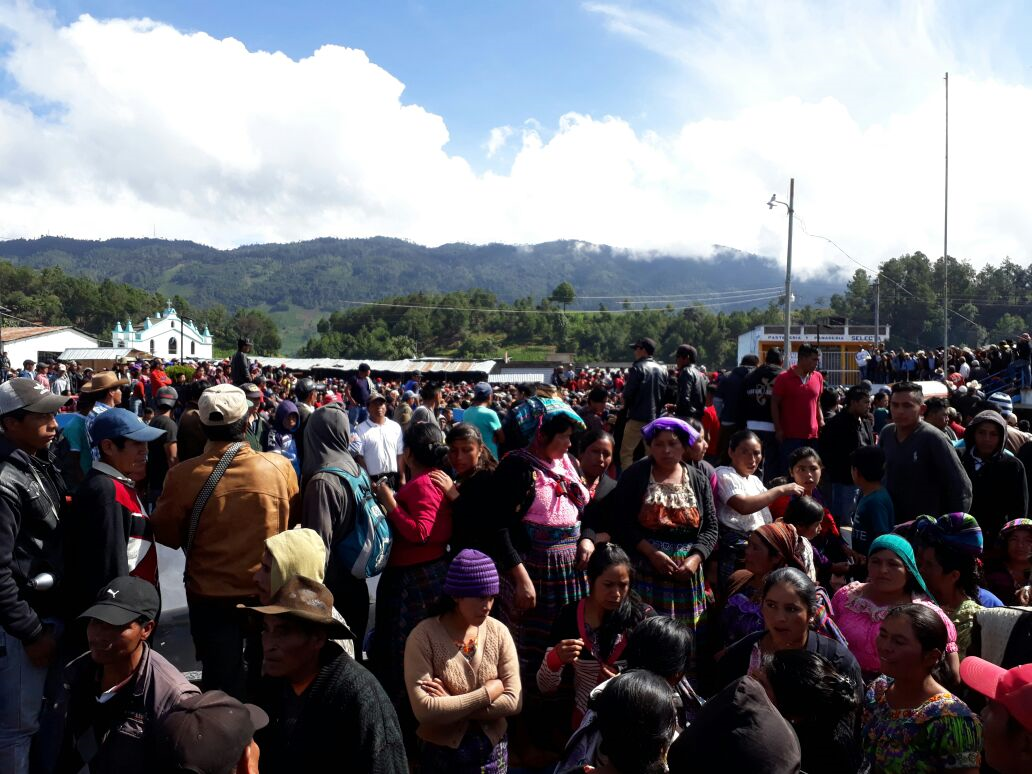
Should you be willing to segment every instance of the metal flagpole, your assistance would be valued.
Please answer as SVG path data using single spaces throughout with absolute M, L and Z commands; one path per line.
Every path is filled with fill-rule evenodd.
M 949 327 L 948 326 L 948 204 L 949 141 L 948 126 L 949 111 L 948 106 L 948 71 L 945 75 L 945 151 L 944 174 L 944 245 L 943 250 L 944 272 L 943 301 L 944 346 L 943 351 L 943 375 L 947 373 Z

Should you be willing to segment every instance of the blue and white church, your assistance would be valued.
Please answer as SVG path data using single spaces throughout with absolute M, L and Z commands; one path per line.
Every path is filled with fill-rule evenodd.
M 155 356 L 166 360 L 211 359 L 213 355 L 212 336 L 206 324 L 201 332 L 192 321 L 181 319 L 169 300 L 164 310 L 146 318 L 136 327 L 131 320 L 117 322 L 112 330 L 112 346 L 118 348 L 131 348 L 146 351 Z

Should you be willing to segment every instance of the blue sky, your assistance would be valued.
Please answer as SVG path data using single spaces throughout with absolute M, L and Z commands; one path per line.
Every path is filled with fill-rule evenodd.
M 916 249 L 938 256 L 942 240 L 943 72 L 951 72 L 951 253 L 978 265 L 1005 258 L 1032 261 L 1032 209 L 1025 190 L 1032 168 L 1027 139 L 1032 121 L 1032 4 L 1007 1 L 849 0 L 552 0 L 441 2 L 173 2 L 46 0 L 0 1 L 0 238 L 53 233 L 98 238 L 152 234 L 229 246 L 250 242 L 383 234 L 433 244 L 452 241 L 529 243 L 562 238 L 610 244 L 644 257 L 654 252 L 704 257 L 718 244 L 780 258 L 785 248 L 784 214 L 762 206 L 774 191 L 786 198 L 789 178 L 795 177 L 800 219 L 795 255 L 801 272 L 848 272 Z

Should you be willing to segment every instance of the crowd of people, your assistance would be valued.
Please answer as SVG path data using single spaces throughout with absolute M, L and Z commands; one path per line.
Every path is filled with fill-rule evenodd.
M 655 361 L 656 342 L 644 336 L 632 344 L 633 362 L 623 369 L 558 369 L 551 384 L 504 385 L 358 372 L 324 380 L 251 361 L 246 339 L 231 360 L 167 372 L 160 359 L 94 372 L 71 363 L 30 364 L 0 385 L 0 770 L 7 772 L 506 772 L 917 772 L 1032 771 L 1032 609 L 1032 525 L 1028 501 L 1031 437 L 1016 421 L 1007 391 L 985 395 L 971 363 L 947 366 L 948 399 L 926 400 L 914 369 L 884 389 L 867 380 L 845 390 L 824 385 L 818 348 L 803 344 L 788 367 L 776 348 L 723 374 L 705 373 L 691 344 L 677 348 L 675 370 Z M 157 545 L 183 551 L 190 632 L 202 673 L 192 683 L 160 653 L 162 598 Z M 1021 387 L 1021 346 L 1009 360 Z

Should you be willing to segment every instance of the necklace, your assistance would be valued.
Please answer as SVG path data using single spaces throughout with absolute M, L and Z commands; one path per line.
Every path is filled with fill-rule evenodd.
M 476 653 L 478 645 L 478 635 L 468 639 L 466 642 L 458 641 L 454 643 L 460 650 L 463 656 L 468 660 L 472 660 Z

